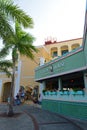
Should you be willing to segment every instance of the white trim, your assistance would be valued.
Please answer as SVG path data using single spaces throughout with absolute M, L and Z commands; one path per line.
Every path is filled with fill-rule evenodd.
M 6 73 L 4 72 L 0 72 L 0 75 L 6 75 Z
M 43 99 L 50 100 L 63 101 L 77 102 L 86 102 L 87 104 L 87 95 L 82 96 L 84 95 L 71 95 L 73 94 L 67 95 L 62 95 L 56 94 L 58 95 L 46 95 L 44 96 L 43 94 Z
M 36 48 L 44 48 L 49 55 L 49 52 L 45 46 L 43 45 L 39 45 L 41 46 L 36 46 Z
M 6 73 L 4 72 L 0 72 L 0 75 L 6 75 Z M 17 74 L 17 71 L 14 73 Z M 12 71 L 11 72 L 12 74 Z
M 25 79 L 30 78 L 34 78 L 34 76 L 22 76 L 22 80 L 24 77 Z
M 38 48 L 42 48 L 43 46 L 44 45 L 41 45 L 37 46 L 34 47 Z
M 12 79 L 10 78 L 0 78 L 0 79 L 5 80 L 11 80 L 12 82 Z
M 2 84 L 3 82 L 1 78 L 0 81 L 0 98 L 1 100 L 2 92 Z
M 49 76 L 48 76 L 44 78 L 35 79 L 35 81 L 46 80 L 44 79 L 52 78 L 57 76 L 61 76 L 62 75 L 71 73 L 81 71 L 87 69 L 87 66 L 77 69 L 75 69 L 70 71 L 59 73 L 61 74 L 56 74 Z

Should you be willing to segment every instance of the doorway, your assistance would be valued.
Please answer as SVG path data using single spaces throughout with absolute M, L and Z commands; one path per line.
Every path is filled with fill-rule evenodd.
M 11 82 L 6 82 L 8 83 L 4 83 L 3 88 L 3 96 L 2 100 L 3 102 L 7 102 L 7 100 L 10 94 L 11 84 Z

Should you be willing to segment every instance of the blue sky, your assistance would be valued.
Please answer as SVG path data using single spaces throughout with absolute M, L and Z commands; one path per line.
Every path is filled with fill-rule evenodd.
M 33 18 L 34 24 L 34 28 L 32 29 L 27 29 L 26 31 L 32 34 L 36 39 L 36 40 L 34 43 L 35 46 L 42 45 L 43 45 L 46 39 L 48 39 L 53 38 L 58 40 L 56 41 L 61 41 L 75 38 L 79 38 L 83 36 L 84 21 L 85 11 L 86 4 L 86 0 L 14 0 L 16 4 L 18 4 L 20 7 L 22 9 L 29 15 Z

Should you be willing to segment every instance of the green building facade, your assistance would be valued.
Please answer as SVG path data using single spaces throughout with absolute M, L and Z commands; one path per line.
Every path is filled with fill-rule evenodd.
M 40 66 L 35 69 L 35 81 L 39 82 L 40 84 L 41 90 L 41 94 L 43 91 L 43 95 L 42 108 L 48 110 L 65 115 L 77 118 L 86 119 L 87 119 L 87 10 L 86 8 L 85 21 L 83 39 L 83 44 L 79 48 L 72 51 L 62 56 L 50 61 L 50 62 L 43 64 L 45 65 Z

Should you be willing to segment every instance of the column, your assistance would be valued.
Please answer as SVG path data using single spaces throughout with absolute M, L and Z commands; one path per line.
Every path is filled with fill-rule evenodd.
M 61 56 L 61 49 L 62 48 L 58 47 L 58 56 Z
M 86 96 L 87 94 L 87 74 L 84 74 L 84 83 L 85 89 L 84 89 Z
M 40 57 L 40 66 L 44 65 L 45 61 L 44 57 Z
M 21 61 L 18 62 L 18 66 L 17 75 L 15 80 L 15 84 L 14 97 L 15 97 L 19 91 L 20 87 L 20 81 L 21 69 Z
M 41 84 L 40 82 L 39 89 L 39 93 L 42 94 L 42 92 L 46 87 L 45 82 L 44 80 Z
M 69 52 L 72 51 L 71 45 L 68 45 L 68 48 Z
M 0 101 L 1 103 L 2 91 L 2 80 L 0 80 Z
M 57 90 L 61 90 L 62 88 L 62 81 L 60 77 L 58 79 L 58 83 L 59 89 Z

